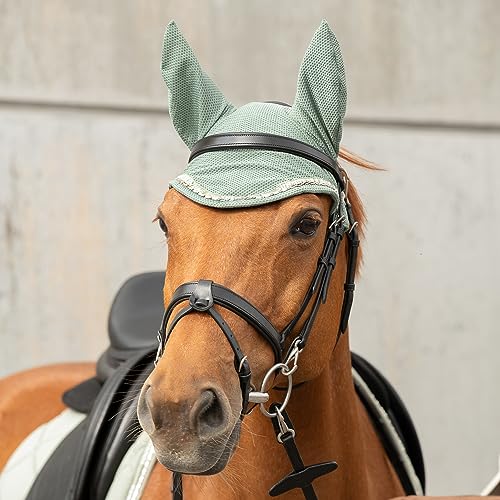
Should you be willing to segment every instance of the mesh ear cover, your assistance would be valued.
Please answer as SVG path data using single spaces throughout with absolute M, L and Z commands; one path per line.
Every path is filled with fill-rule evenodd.
M 327 22 L 324 19 L 315 34 L 305 54 L 299 73 L 296 97 L 290 114 L 301 123 L 316 136 L 320 137 L 332 156 L 337 157 L 342 136 L 342 122 L 346 113 L 347 93 L 344 65 L 339 43 Z
M 163 78 L 169 91 L 169 108 L 171 119 L 178 134 L 189 148 L 206 135 L 209 130 L 220 117 L 234 109 L 215 84 L 203 71 L 193 51 L 179 30 L 175 22 L 171 21 L 168 25 L 164 34 L 161 69 Z
M 344 70 L 338 42 L 327 23 L 323 21 L 314 35 L 304 57 L 298 79 L 296 97 L 292 108 L 273 103 L 252 102 L 236 108 L 226 100 L 222 93 L 200 67 L 192 50 L 173 21 L 167 27 L 164 38 L 162 73 L 169 91 L 170 112 L 174 126 L 181 137 L 190 148 L 204 136 L 225 133 L 260 133 L 280 135 L 307 143 L 333 158 L 337 158 L 346 104 L 346 90 Z M 170 183 L 172 187 L 197 203 L 218 208 L 249 207 L 273 202 L 289 197 L 306 193 L 328 194 L 332 199 L 332 211 L 340 204 L 339 189 L 333 176 L 314 162 L 288 153 L 267 150 L 239 149 L 207 152 L 194 158 L 187 166 L 184 172 Z

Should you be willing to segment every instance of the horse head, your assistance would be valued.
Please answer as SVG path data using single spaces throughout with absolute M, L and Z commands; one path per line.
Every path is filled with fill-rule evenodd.
M 274 103 L 251 103 L 236 109 L 201 69 L 193 53 L 173 22 L 166 27 L 162 70 L 169 92 L 169 108 L 174 126 L 192 153 L 186 171 L 172 182 L 156 215 L 168 243 L 168 261 L 164 290 L 165 314 L 157 365 L 142 389 L 137 412 L 141 425 L 151 438 L 159 461 L 170 470 L 192 474 L 212 474 L 223 470 L 239 442 L 242 418 L 272 386 L 287 388 L 287 379 L 281 371 L 269 372 L 270 368 L 300 351 L 300 366 L 292 378 L 295 385 L 315 378 L 324 370 L 339 339 L 339 324 L 344 308 L 344 283 L 350 272 L 348 238 L 342 238 L 353 230 L 354 220 L 362 221 L 362 208 L 352 187 L 336 162 L 338 155 L 348 155 L 340 149 L 346 95 L 343 65 L 337 40 L 324 21 L 310 44 L 300 70 L 297 94 L 292 107 Z M 255 411 L 249 418 L 265 418 Z M 258 391 L 265 377 L 267 386 Z

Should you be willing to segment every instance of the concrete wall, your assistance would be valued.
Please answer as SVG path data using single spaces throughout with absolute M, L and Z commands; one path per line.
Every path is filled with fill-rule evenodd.
M 106 344 L 106 315 L 115 290 L 130 274 L 164 267 L 165 249 L 158 229 L 149 223 L 170 179 L 181 170 L 187 154 L 168 121 L 165 90 L 159 72 L 161 42 L 164 26 L 175 17 L 206 67 L 234 103 L 274 99 L 292 101 L 298 65 L 313 32 L 322 17 L 329 19 L 343 46 L 350 90 L 349 115 L 343 144 L 388 168 L 386 173 L 349 170 L 364 199 L 369 218 L 364 271 L 359 284 L 351 328 L 353 347 L 380 367 L 401 392 L 415 418 L 423 442 L 431 494 L 478 492 L 494 472 L 500 445 L 500 416 L 497 312 L 500 308 L 499 224 L 500 218 L 498 152 L 500 148 L 500 6 L 496 0 L 439 0 L 368 2 L 361 1 L 275 2 L 185 1 L 18 1 L 0 0 L 0 339 L 0 375 L 38 364 L 69 359 L 94 359 Z

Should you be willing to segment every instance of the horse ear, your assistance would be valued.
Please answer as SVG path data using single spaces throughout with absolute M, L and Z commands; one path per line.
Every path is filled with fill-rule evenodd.
M 222 116 L 234 110 L 232 104 L 228 102 L 222 93 L 214 83 L 203 71 L 193 51 L 179 30 L 175 22 L 171 21 L 168 25 L 164 35 L 161 70 L 163 78 L 169 91 L 169 110 L 173 125 L 184 142 L 190 149 L 199 139 L 203 138 L 218 119 Z
M 343 61 L 339 44 L 327 22 L 324 19 L 315 33 L 307 50 L 300 68 L 297 86 L 297 92 L 291 112 L 295 119 L 302 123 L 317 137 L 321 138 L 334 158 L 338 155 L 342 132 L 342 122 L 345 115 L 347 95 L 345 74 Z

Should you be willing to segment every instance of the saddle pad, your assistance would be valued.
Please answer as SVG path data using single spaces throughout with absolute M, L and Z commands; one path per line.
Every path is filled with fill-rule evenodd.
M 106 500 L 139 500 L 141 497 L 153 468 L 157 461 L 153 446 L 150 439 L 146 433 L 142 432 L 134 443 L 129 449 L 120 464 L 116 472 L 112 483 L 107 493 Z
M 21 444 L 10 458 L 0 476 L 0 500 L 24 500 L 38 474 L 56 448 L 81 422 L 86 415 L 68 408 L 53 419 L 34 430 Z M 127 452 L 117 470 L 110 488 L 106 496 L 106 500 L 139 500 L 141 497 L 151 472 L 156 462 L 156 458 L 152 444 L 146 433 L 142 432 Z
M 40 471 L 59 444 L 82 422 L 86 415 L 71 409 L 66 409 L 52 420 L 40 426 L 27 436 L 9 459 L 0 475 L 0 500 L 24 500 Z
M 141 351 L 121 365 L 105 383 L 86 418 L 62 440 L 41 469 L 27 496 L 28 500 L 40 500 L 65 498 L 67 500 L 105 499 L 118 466 L 132 443 L 128 438 L 131 428 L 136 424 L 135 405 L 139 390 L 153 365 L 151 360 L 152 354 L 148 351 Z
M 411 418 L 403 402 L 395 390 L 385 377 L 372 365 L 357 354 L 351 353 L 353 372 L 353 378 L 356 390 L 370 417 L 373 425 L 396 472 L 406 493 L 410 495 L 425 492 L 425 471 L 423 457 L 418 436 Z

